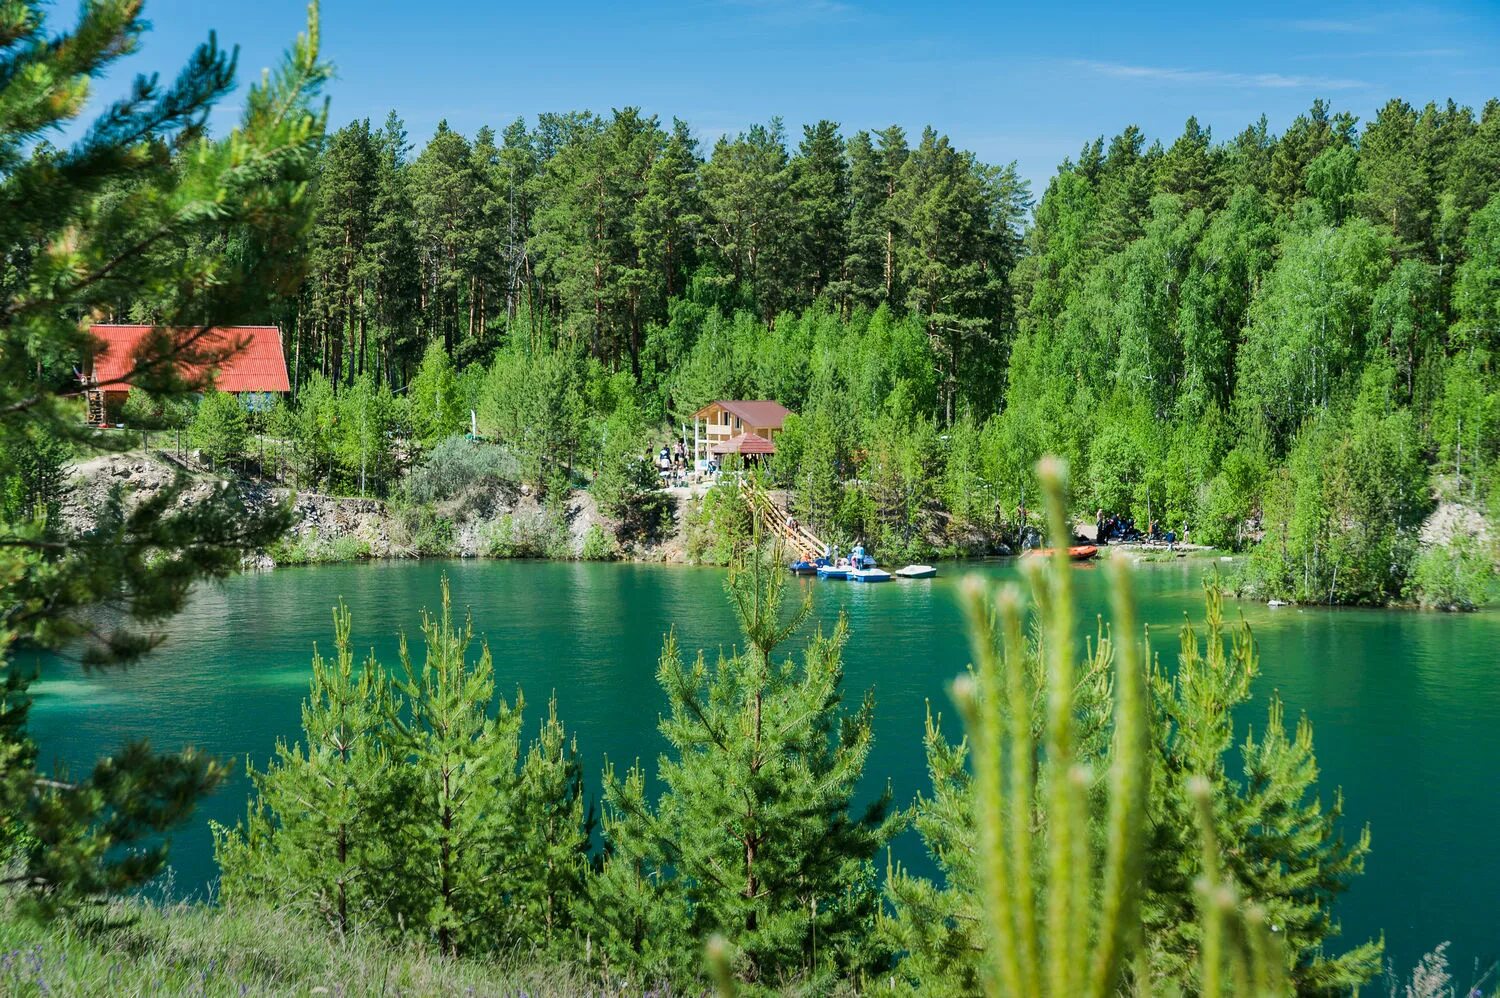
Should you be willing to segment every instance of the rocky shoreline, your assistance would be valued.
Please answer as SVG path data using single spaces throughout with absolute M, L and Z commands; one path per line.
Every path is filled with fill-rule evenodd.
M 376 498 L 337 496 L 298 490 L 261 481 L 216 474 L 166 452 L 136 450 L 98 455 L 70 467 L 68 487 L 60 508 L 60 520 L 66 534 L 84 533 L 94 526 L 96 513 L 115 486 L 122 489 L 128 506 L 171 486 L 181 473 L 189 482 L 178 503 L 188 508 L 232 480 L 253 508 L 290 501 L 296 519 L 285 540 L 286 550 L 339 550 L 353 555 L 278 560 L 274 551 L 260 552 L 245 559 L 246 569 L 270 569 L 286 563 L 434 557 L 488 557 L 491 536 L 502 522 L 525 525 L 558 516 L 525 487 L 490 486 L 481 494 L 469 493 L 417 511 Z M 574 492 L 559 513 L 567 536 L 559 539 L 573 557 L 581 557 L 591 530 L 614 539 L 616 525 L 600 514 L 588 492 Z M 670 534 L 652 543 L 615 543 L 614 556 L 627 561 L 687 563 L 679 499 Z M 436 520 L 451 541 L 441 550 L 432 550 L 412 526 L 425 515 Z

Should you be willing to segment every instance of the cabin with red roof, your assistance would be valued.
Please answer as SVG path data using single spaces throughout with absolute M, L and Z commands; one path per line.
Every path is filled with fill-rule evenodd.
M 192 340 L 194 351 L 223 357 L 208 373 L 184 367 L 183 374 L 193 377 L 206 373 L 218 390 L 254 399 L 259 396 L 289 393 L 290 387 L 280 330 L 277 326 L 223 326 L 202 330 L 180 330 L 183 336 Z M 118 414 L 131 389 L 130 375 L 135 366 L 135 354 L 143 338 L 155 327 L 147 325 L 95 324 L 90 331 L 99 346 L 85 361 L 82 375 L 87 403 L 88 422 L 99 426 Z
M 720 459 L 729 453 L 749 457 L 769 456 L 775 453 L 775 437 L 780 434 L 790 410 L 771 400 L 718 400 L 708 404 L 693 414 L 695 460 Z

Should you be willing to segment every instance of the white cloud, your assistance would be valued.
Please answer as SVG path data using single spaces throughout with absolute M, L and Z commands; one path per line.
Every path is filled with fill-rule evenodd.
M 1215 86 L 1262 89 L 1297 89 L 1342 90 L 1366 88 L 1369 84 L 1355 79 L 1273 73 L 1249 73 L 1136 65 L 1084 60 L 1073 60 L 1072 65 L 1114 78 L 1199 86 Z

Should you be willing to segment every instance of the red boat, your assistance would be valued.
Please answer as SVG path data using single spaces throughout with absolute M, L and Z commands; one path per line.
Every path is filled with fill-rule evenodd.
M 1094 545 L 1081 545 L 1067 548 L 1067 557 L 1073 561 L 1086 561 L 1094 558 L 1098 552 L 1098 547 Z M 1024 553 L 1028 555 L 1038 555 L 1049 556 L 1055 553 L 1055 549 L 1049 548 L 1035 548 Z

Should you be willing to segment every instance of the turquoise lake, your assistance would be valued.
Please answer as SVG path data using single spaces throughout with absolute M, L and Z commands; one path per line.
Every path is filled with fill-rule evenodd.
M 245 809 L 244 759 L 264 766 L 278 737 L 296 738 L 312 646 L 331 647 L 330 609 L 341 595 L 352 608 L 356 646 L 395 666 L 398 630 L 417 636 L 420 610 L 438 603 L 440 575 L 450 575 L 455 606 L 468 607 L 494 652 L 500 690 L 527 694 L 529 730 L 555 690 L 562 719 L 577 736 L 591 797 L 597 795 L 602 759 L 653 763 L 663 744 L 655 725 L 664 701 L 653 677 L 664 633 L 674 625 L 685 651 L 730 645 L 738 634 L 716 569 L 608 564 L 424 561 L 296 569 L 241 575 L 197 593 L 157 653 L 131 669 L 90 672 L 64 660 L 47 660 L 32 716 L 43 759 L 79 769 L 128 738 L 146 737 L 163 750 L 191 744 L 239 762 L 236 775 L 174 839 L 174 890 L 203 895 L 215 877 L 208 820 L 232 823 Z M 1240 714 L 1239 742 L 1247 723 L 1262 727 L 1269 693 L 1279 689 L 1291 715 L 1304 710 L 1313 720 L 1324 800 L 1343 787 L 1349 836 L 1367 821 L 1373 828 L 1373 854 L 1339 911 L 1347 941 L 1386 933 L 1389 957 L 1401 970 L 1446 939 L 1459 984 L 1500 955 L 1500 864 L 1493 851 L 1500 825 L 1500 615 L 1280 608 L 1230 602 L 1228 615 L 1244 614 L 1258 641 L 1262 669 L 1254 701 Z M 920 737 L 927 701 L 951 717 L 945 686 L 968 662 L 955 583 L 965 571 L 1014 578 L 1013 562 L 945 565 L 938 580 L 868 587 L 812 580 L 818 618 L 828 623 L 845 610 L 852 630 L 845 663 L 848 701 L 872 686 L 877 699 L 876 738 L 867 773 L 867 793 L 874 794 L 888 779 L 901 806 L 927 787 Z M 1185 560 L 1137 570 L 1140 617 L 1153 628 L 1153 649 L 1172 656 L 1184 613 L 1201 618 L 1201 581 L 1211 562 Z M 1083 614 L 1108 613 L 1103 572 L 1085 566 L 1077 572 Z M 910 833 L 896 844 L 896 857 L 925 869 L 920 841 Z

